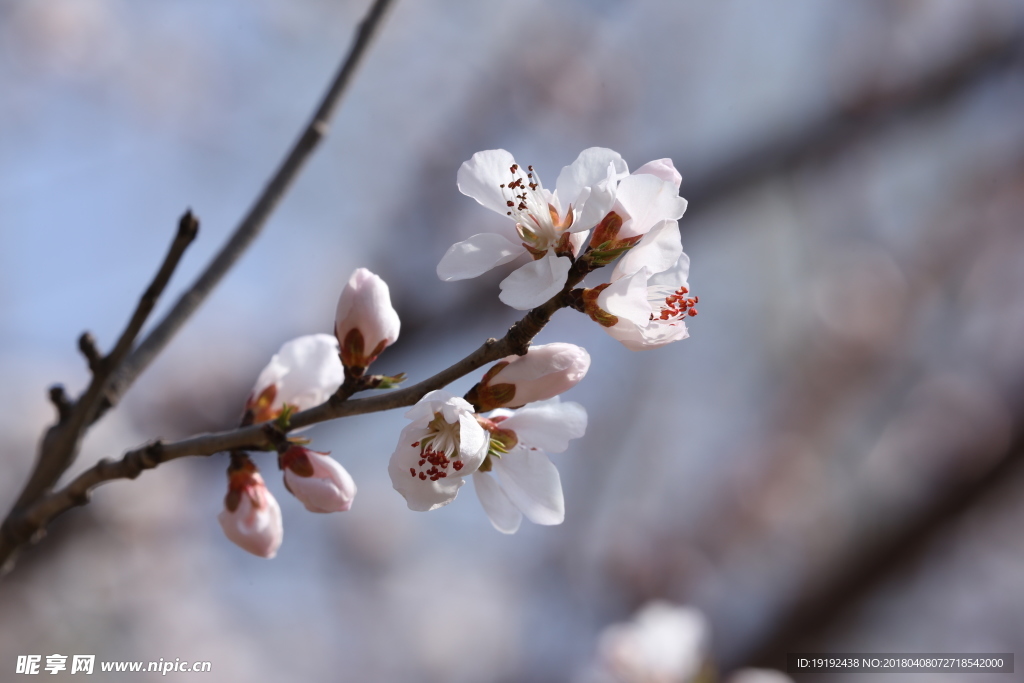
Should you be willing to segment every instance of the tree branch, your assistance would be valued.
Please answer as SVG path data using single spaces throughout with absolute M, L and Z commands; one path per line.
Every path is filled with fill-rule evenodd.
M 118 400 L 163 349 L 258 236 L 269 217 L 302 169 L 308 159 L 329 130 L 329 122 L 393 0 L 375 0 L 358 27 L 355 38 L 345 58 L 311 118 L 276 171 L 226 243 L 195 282 L 184 292 L 172 308 L 130 355 L 116 374 L 109 391 L 113 404 Z
M 272 421 L 226 431 L 199 435 L 171 443 L 155 442 L 129 450 L 119 461 L 104 459 L 78 476 L 63 488 L 29 506 L 19 514 L 12 513 L 5 524 L 5 533 L 0 536 L 0 567 L 10 569 L 9 560 L 15 551 L 27 542 L 40 538 L 47 525 L 63 512 L 88 503 L 92 489 L 106 482 L 118 479 L 134 479 L 143 471 L 168 461 L 187 456 L 207 456 L 231 450 L 266 450 L 274 446 L 274 438 L 281 435 Z M 525 355 L 531 341 L 550 320 L 555 311 L 569 305 L 573 288 L 582 281 L 591 268 L 585 258 L 576 262 L 562 291 L 515 323 L 500 340 L 490 339 L 464 358 L 438 373 L 410 387 L 370 398 L 348 400 L 350 392 L 342 391 L 324 403 L 296 414 L 290 419 L 289 427 L 295 429 L 342 417 L 383 411 L 414 404 L 429 392 L 443 387 L 488 363 L 516 354 Z

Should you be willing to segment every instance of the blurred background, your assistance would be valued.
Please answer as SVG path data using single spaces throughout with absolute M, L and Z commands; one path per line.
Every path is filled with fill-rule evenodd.
M 315 448 L 329 450 L 355 475 L 360 495 L 347 514 L 312 516 L 284 490 L 271 458 L 256 456 L 284 511 L 285 543 L 273 562 L 254 558 L 225 540 L 216 519 L 225 490 L 226 457 L 181 460 L 97 491 L 92 505 L 65 515 L 0 585 L 0 679 L 8 680 L 18 654 L 94 653 L 98 660 L 208 660 L 218 681 L 570 681 L 587 667 L 601 629 L 656 597 L 699 607 L 711 622 L 714 659 L 723 671 L 754 665 L 784 668 L 785 652 L 1024 652 L 1024 3 L 1011 0 L 826 0 L 678 2 L 643 0 L 398 1 L 334 122 L 333 130 L 251 251 L 126 397 L 92 432 L 72 473 L 153 437 L 173 438 L 234 425 L 255 375 L 283 342 L 300 334 L 331 331 L 336 298 L 353 268 L 365 265 L 388 280 L 403 333 L 374 369 L 421 379 L 463 356 L 518 317 L 496 299 L 504 267 L 479 280 L 442 284 L 433 270 L 449 244 L 502 222 L 456 190 L 455 171 L 475 151 L 503 146 L 549 182 L 586 146 L 611 146 L 634 168 L 653 158 L 672 157 L 690 206 L 680 225 L 700 308 L 689 339 L 657 351 L 630 353 L 584 316 L 563 310 L 537 339 L 585 345 L 595 360 L 586 381 L 566 396 L 589 410 L 590 432 L 556 460 L 566 489 L 567 519 L 560 527 L 525 526 L 512 538 L 494 532 L 468 485 L 452 505 L 430 514 L 412 513 L 391 486 L 385 467 L 404 421 L 400 411 L 338 421 L 311 430 Z M 203 225 L 154 318 L 167 309 L 228 235 L 310 114 L 368 4 L 365 0 L 241 0 L 137 3 L 124 0 L 0 0 L 0 477 L 0 503 L 6 512 L 30 468 L 40 433 L 54 419 L 45 390 L 58 381 L 77 394 L 88 378 L 74 342 L 88 328 L 109 349 L 162 256 L 181 213 L 190 206 Z M 950 674 L 940 680 L 1007 682 L 1014 674 Z M 857 674 L 807 677 L 796 681 L 864 681 Z M 450 593 L 429 589 L 451 576 L 459 587 Z

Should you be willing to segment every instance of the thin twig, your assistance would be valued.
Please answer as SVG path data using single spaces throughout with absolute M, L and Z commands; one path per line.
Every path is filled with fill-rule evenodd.
M 130 355 L 118 370 L 109 391 L 112 401 L 116 402 L 163 349 L 238 260 L 261 232 L 267 220 L 329 129 L 329 122 L 393 0 L 375 0 L 360 24 L 350 49 L 313 115 L 272 177 L 229 239 L 199 277 L 182 295 L 172 308 Z
M 227 431 L 199 435 L 171 443 L 155 442 L 129 450 L 118 462 L 104 459 L 79 475 L 65 487 L 40 500 L 9 520 L 7 533 L 0 538 L 0 567 L 10 568 L 7 562 L 15 550 L 40 535 L 54 518 L 66 511 L 89 502 L 91 491 L 103 483 L 118 479 L 134 479 L 143 471 L 168 461 L 187 456 L 208 456 L 220 452 L 239 450 L 266 450 L 274 445 L 268 429 L 273 423 L 265 422 Z M 295 429 L 342 417 L 381 411 L 412 405 L 429 392 L 443 387 L 488 363 L 513 355 L 525 355 L 531 341 L 550 320 L 555 311 L 570 304 L 572 288 L 581 282 L 591 267 L 581 258 L 573 268 L 562 291 L 515 323 L 500 340 L 490 339 L 464 358 L 433 376 L 407 388 L 371 398 L 348 400 L 348 392 L 341 392 L 324 403 L 296 414 L 289 421 L 290 428 Z
M 93 342 L 87 340 L 82 346 L 86 349 L 93 375 L 88 387 L 74 404 L 67 402 L 67 398 L 51 392 L 51 398 L 58 407 L 59 416 L 58 422 L 46 430 L 33 471 L 18 498 L 8 519 L 18 510 L 32 503 L 53 486 L 74 460 L 84 433 L 101 405 L 107 398 L 107 390 L 112 373 L 124 359 L 189 244 L 194 240 L 198 230 L 198 222 L 188 211 L 179 222 L 178 230 L 158 272 L 141 297 L 132 316 L 114 347 L 108 355 L 101 357 Z M 6 534 L 7 519 L 0 531 L 0 538 Z

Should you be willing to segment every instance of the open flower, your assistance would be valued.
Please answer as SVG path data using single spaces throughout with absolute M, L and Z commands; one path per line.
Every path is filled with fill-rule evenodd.
M 604 629 L 598 643 L 598 667 L 618 683 L 693 683 L 705 669 L 709 649 L 710 629 L 704 616 L 696 609 L 678 606 L 662 601 L 654 601 L 644 606 L 630 622 L 614 624 Z
M 335 334 L 340 345 L 342 364 L 360 375 L 385 348 L 397 340 L 400 328 L 400 319 L 391 304 L 388 286 L 381 278 L 364 268 L 358 268 L 352 274 L 340 296 L 336 313 Z
M 543 187 L 538 173 L 530 166 L 522 168 L 506 150 L 489 150 L 477 153 L 459 168 L 458 189 L 482 205 L 510 218 L 515 227 L 502 234 L 482 232 L 452 246 L 437 267 L 438 276 L 445 281 L 473 278 L 528 251 L 535 260 L 516 270 L 501 283 L 500 300 L 521 311 L 540 305 L 563 288 L 571 265 L 570 254 L 575 255 L 585 241 L 584 231 L 594 227 L 613 206 L 617 181 L 628 173 L 626 165 L 618 153 L 604 148 L 590 148 L 582 152 L 572 165 L 564 167 L 557 179 L 554 192 Z
M 219 514 L 218 519 L 227 538 L 243 549 L 255 555 L 269 559 L 274 558 L 283 539 L 283 528 L 280 508 L 276 500 L 270 493 L 256 467 L 247 457 L 233 459 L 228 471 L 228 492 L 225 498 L 225 509 Z
M 300 337 L 285 343 L 261 372 L 246 403 L 246 411 L 251 413 L 252 421 L 259 422 L 275 419 L 287 405 L 293 412 L 306 409 L 322 403 L 338 389 L 343 379 L 343 369 L 338 356 L 338 344 L 335 338 L 326 334 L 314 334 Z
M 582 406 L 573 402 L 561 403 L 557 397 L 546 401 L 537 402 L 515 411 L 500 409 L 494 411 L 486 418 L 478 418 L 487 429 L 491 440 L 488 459 L 473 476 L 476 493 L 489 519 L 497 530 L 509 534 L 517 532 L 524 515 L 534 523 L 545 525 L 560 524 L 564 518 L 564 500 L 558 471 L 545 452 L 563 452 L 568 448 L 569 440 L 584 436 L 588 416 Z
M 500 407 L 516 407 L 554 397 L 575 386 L 586 374 L 590 365 L 590 355 L 581 347 L 567 343 L 553 343 L 544 345 L 531 346 L 524 356 L 511 355 L 491 367 L 480 382 L 466 395 L 477 407 L 481 413 Z
M 356 491 L 356 486 L 350 474 L 336 461 L 326 453 L 317 452 L 294 444 L 279 456 L 279 465 L 284 471 L 284 481 L 286 488 L 312 512 L 323 513 L 347 511 L 351 507 Z
M 485 431 L 475 418 L 473 407 L 465 400 L 438 389 L 427 394 L 405 414 L 412 422 L 400 434 L 398 445 L 390 460 L 388 469 L 394 488 L 405 498 L 410 509 L 418 511 L 429 511 L 446 505 L 453 500 L 464 483 L 463 478 L 477 469 L 487 454 L 489 440 Z

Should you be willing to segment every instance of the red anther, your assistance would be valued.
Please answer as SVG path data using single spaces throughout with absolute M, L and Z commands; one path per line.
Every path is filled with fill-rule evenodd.
M 422 480 L 426 480 L 427 478 L 426 474 L 425 474 L 422 472 L 419 473 L 419 478 Z
M 693 298 L 693 302 L 696 303 L 700 302 L 699 301 L 699 296 L 694 296 Z
M 515 173 L 516 173 L 519 167 L 518 168 L 518 164 L 513 164 L 510 168 L 510 172 L 514 174 Z
M 419 466 L 423 466 L 425 464 L 426 460 L 425 459 L 421 459 L 417 462 Z
M 463 467 L 463 463 L 460 461 L 456 461 L 453 463 L 453 467 L 456 471 L 460 471 Z
M 512 214 L 512 212 L 507 212 L 507 216 L 511 216 Z
M 410 472 L 413 477 L 417 476 L 414 468 L 410 468 Z
M 501 188 L 505 188 L 505 184 L 500 184 L 499 187 Z
M 415 442 L 410 445 L 415 448 L 419 446 L 420 444 L 419 440 Z
M 510 207 L 514 206 L 514 202 L 510 200 L 509 199 L 506 203 L 507 206 Z
M 445 478 L 448 476 L 446 472 L 442 472 L 439 474 L 439 478 Z
M 688 310 L 688 315 L 692 317 L 698 315 L 698 313 L 697 309 L 693 308 L 692 308 Z
M 534 169 L 535 168 L 531 165 L 528 166 L 528 171 L 531 171 L 531 173 Z
M 527 174 L 529 178 L 531 178 L 533 177 L 533 173 L 531 172 Z M 532 167 L 531 168 L 532 170 Z

